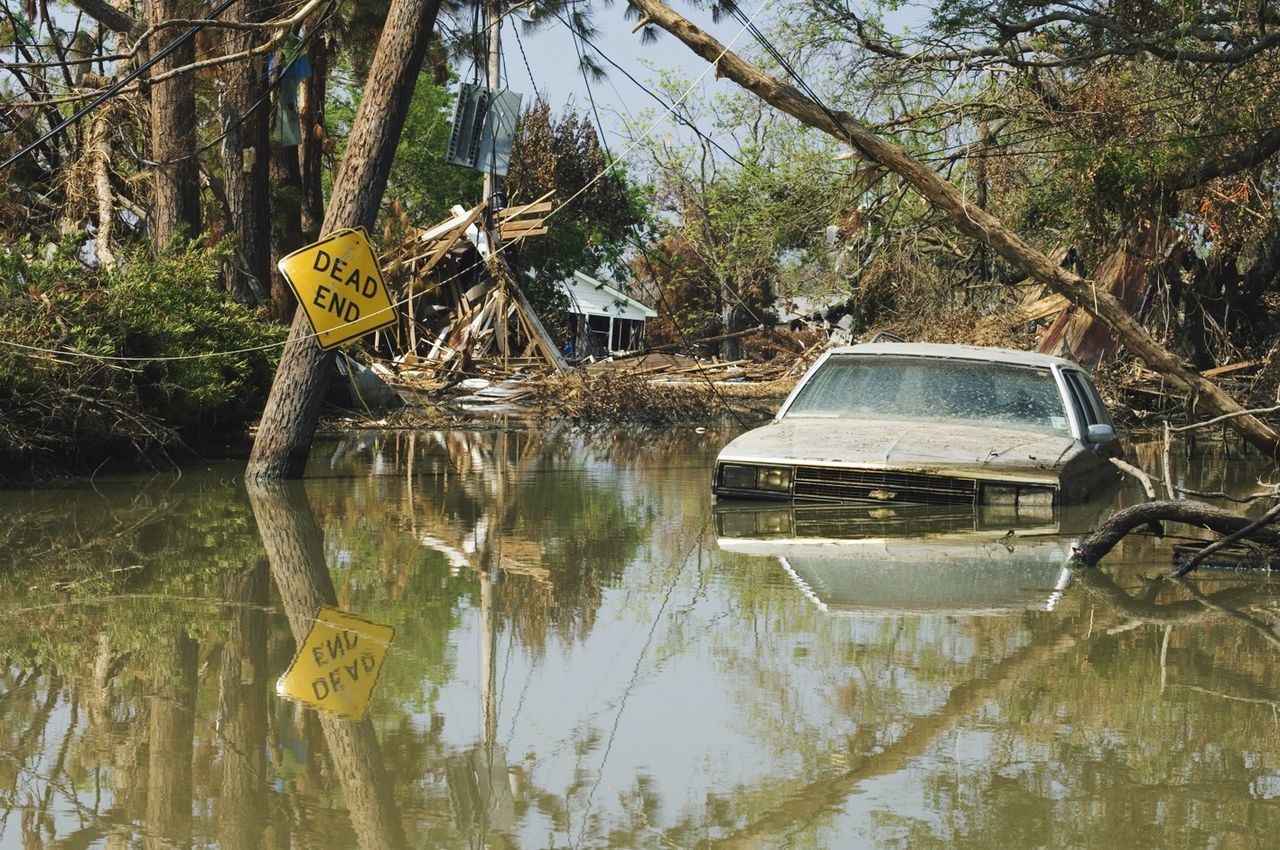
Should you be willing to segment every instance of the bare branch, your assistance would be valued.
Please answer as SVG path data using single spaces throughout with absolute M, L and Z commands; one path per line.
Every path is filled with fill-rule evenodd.
M 1271 407 L 1234 411 L 1204 421 L 1176 427 L 1169 426 L 1170 433 L 1179 433 L 1191 431 L 1227 421 L 1240 416 L 1256 416 L 1280 412 L 1280 404 Z
M 1083 541 L 1073 554 L 1072 561 L 1081 566 L 1094 567 L 1119 541 L 1136 528 L 1165 521 L 1178 522 L 1211 530 L 1223 535 L 1234 535 L 1247 527 L 1247 534 L 1259 542 L 1272 546 L 1280 546 L 1280 531 L 1266 525 L 1258 525 L 1245 517 L 1230 511 L 1200 502 L 1180 500 L 1148 502 L 1126 508 L 1111 516 Z
M 136 18 L 110 4 L 107 0 L 71 0 L 72 4 L 105 26 L 112 31 L 133 37 L 137 35 L 141 29 L 141 24 Z
M 1117 458 L 1109 458 L 1111 463 L 1124 472 L 1134 477 L 1140 481 L 1147 494 L 1149 500 L 1156 500 L 1156 495 L 1155 490 L 1151 479 L 1148 474 L 1139 468 L 1123 461 Z
M 1277 504 L 1254 522 L 1213 543 L 1206 546 L 1194 555 L 1180 568 L 1174 574 L 1180 578 L 1198 567 L 1203 560 L 1211 554 L 1239 540 L 1246 538 L 1274 522 L 1280 515 L 1280 504 Z

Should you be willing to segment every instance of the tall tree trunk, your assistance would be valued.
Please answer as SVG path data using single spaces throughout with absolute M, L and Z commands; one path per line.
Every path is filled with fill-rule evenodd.
M 297 149 L 298 161 L 301 174 L 301 226 L 304 231 L 318 232 L 324 221 L 324 201 L 322 187 L 323 159 L 327 137 L 324 112 L 329 62 L 329 48 L 326 41 L 322 38 L 314 41 L 309 50 L 311 77 L 304 82 L 299 101 L 299 116 L 302 140 Z
M 440 5 L 440 0 L 392 0 L 348 142 L 346 155 L 336 176 L 321 235 L 344 227 L 373 227 L 408 108 Z M 333 354 L 321 350 L 301 309 L 296 314 L 257 433 L 246 476 L 251 479 L 301 478 L 319 417 Z
M 155 247 L 158 252 L 166 250 L 181 234 L 189 238 L 199 235 L 201 222 L 198 161 L 194 155 L 196 146 L 196 111 L 194 91 L 194 74 L 186 73 L 151 84 L 151 155 L 156 164 L 153 168 L 153 193 L 152 224 Z M 148 0 L 147 20 L 152 25 L 173 19 L 199 18 L 201 5 L 191 0 Z M 152 76 L 192 63 L 195 55 L 194 39 L 190 40 L 152 68 Z M 170 27 L 161 30 L 149 39 L 152 54 L 171 42 L 183 30 Z
M 271 254 L 269 208 L 268 91 L 264 57 L 253 57 L 230 67 L 222 111 L 224 137 L 222 145 L 225 196 L 235 239 L 235 250 L 227 262 L 224 277 L 226 288 L 238 302 L 257 305 L 266 301 L 271 283 Z M 229 21 L 258 22 L 268 19 L 264 0 L 241 0 L 228 10 Z M 229 53 L 247 50 L 255 44 L 254 33 L 231 29 L 224 45 Z
M 927 201 L 947 214 L 958 231 L 990 247 L 994 252 L 1099 319 L 1149 367 L 1192 396 L 1199 408 L 1217 415 L 1233 415 L 1229 422 L 1250 442 L 1270 456 L 1280 455 L 1280 434 L 1254 415 L 1243 413 L 1243 407 L 1184 360 L 1163 347 L 1110 293 L 1098 291 L 1086 280 L 1062 267 L 1026 242 L 994 216 L 969 202 L 957 188 L 929 167 L 911 157 L 903 148 L 874 134 L 849 113 L 828 109 L 809 99 L 797 89 L 755 68 L 658 0 L 628 0 L 636 9 L 687 45 L 694 52 L 716 66 L 718 76 L 727 77 L 781 111 L 848 144 L 870 160 L 901 176 Z
M 297 146 L 272 146 L 270 155 L 270 182 L 272 190 L 270 313 L 275 320 L 284 323 L 292 322 L 297 305 L 297 300 L 277 268 L 280 258 L 307 244 L 300 222 L 302 185 L 298 164 Z
M 722 329 L 721 334 L 728 336 L 720 343 L 722 360 L 738 360 L 741 356 L 741 339 L 736 336 L 730 336 L 738 330 L 737 322 L 738 309 L 728 281 L 722 279 L 721 288 L 721 321 Z

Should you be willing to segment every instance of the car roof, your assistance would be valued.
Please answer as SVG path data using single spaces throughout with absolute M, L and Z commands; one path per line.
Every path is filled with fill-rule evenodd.
M 970 360 L 1047 368 L 1053 366 L 1080 368 L 1074 363 L 1065 359 L 1044 354 L 1010 349 L 949 344 L 880 342 L 841 346 L 831 349 L 830 354 L 889 355 Z

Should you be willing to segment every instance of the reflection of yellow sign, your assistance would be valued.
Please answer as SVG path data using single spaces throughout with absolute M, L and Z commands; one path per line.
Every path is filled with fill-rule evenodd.
M 371 246 L 363 229 L 342 229 L 318 242 L 287 255 L 279 261 L 278 268 L 291 287 L 317 335 L 319 346 L 326 349 L 394 323 L 396 316 Z
M 317 613 L 312 627 L 289 668 L 276 684 L 278 694 L 351 719 L 358 719 L 365 713 L 395 631 L 393 627 L 374 623 L 330 607 L 322 607 Z

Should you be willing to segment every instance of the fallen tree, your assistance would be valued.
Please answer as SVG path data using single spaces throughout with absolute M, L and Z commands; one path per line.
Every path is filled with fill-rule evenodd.
M 719 76 L 727 77 L 779 110 L 854 147 L 864 157 L 899 175 L 930 203 L 946 214 L 956 229 L 983 244 L 1102 322 L 1137 357 L 1213 414 L 1234 416 L 1229 423 L 1247 440 L 1273 459 L 1280 455 L 1280 436 L 1272 427 L 1244 409 L 1238 402 L 1182 358 L 1166 349 L 1108 292 L 1094 287 L 1091 282 L 1063 267 L 1021 238 L 996 217 L 967 199 L 955 186 L 926 165 L 910 156 L 901 146 L 877 136 L 847 112 L 831 109 L 747 62 L 658 0 L 629 0 L 647 19 L 685 43 L 691 50 L 715 66 Z

